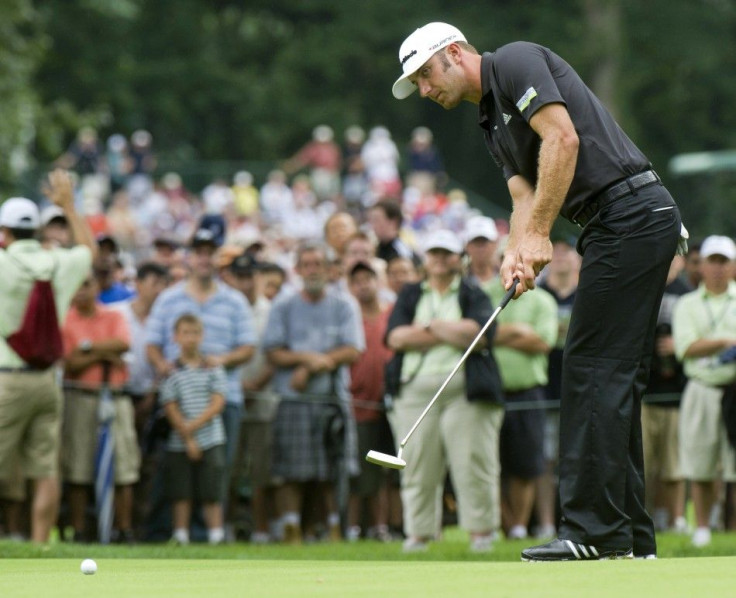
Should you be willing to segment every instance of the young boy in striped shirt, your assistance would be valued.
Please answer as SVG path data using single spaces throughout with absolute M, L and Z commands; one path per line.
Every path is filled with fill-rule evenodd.
M 224 541 L 222 502 L 223 477 L 225 469 L 225 432 L 220 414 L 224 408 L 227 380 L 223 367 L 207 367 L 199 349 L 203 335 L 202 321 L 194 314 L 184 314 L 175 321 L 174 339 L 180 348 L 180 356 L 176 362 L 176 369 L 166 380 L 161 391 L 161 400 L 167 417 L 173 429 L 167 442 L 165 464 L 165 479 L 167 494 L 173 503 L 173 540 L 180 544 L 188 544 L 192 503 L 196 500 L 202 503 L 209 544 L 217 544 Z

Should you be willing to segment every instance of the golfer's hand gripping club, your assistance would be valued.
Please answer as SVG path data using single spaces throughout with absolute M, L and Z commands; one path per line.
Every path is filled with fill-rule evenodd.
M 503 298 L 490 317 L 470 344 L 461 358 L 440 387 L 432 399 L 428 404 L 416 422 L 401 442 L 400 445 L 401 452 L 411 436 L 449 383 L 479 342 L 500 312 L 511 300 L 515 294 L 519 279 L 515 278 L 506 294 Z

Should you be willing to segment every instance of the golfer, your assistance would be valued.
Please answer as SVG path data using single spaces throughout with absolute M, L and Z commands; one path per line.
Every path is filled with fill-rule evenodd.
M 552 257 L 550 230 L 558 214 L 582 227 L 577 249 L 583 257 L 579 286 L 570 324 L 564 361 L 560 430 L 560 481 L 561 519 L 557 540 L 522 551 L 522 560 L 573 560 L 657 555 L 653 524 L 644 506 L 644 480 L 640 417 L 641 396 L 646 384 L 654 338 L 654 328 L 670 262 L 678 246 L 681 224 L 678 208 L 648 161 L 571 67 L 550 49 L 528 42 L 511 43 L 492 53 L 479 54 L 456 27 L 443 23 L 431 23 L 410 34 L 398 52 L 403 72 L 392 88 L 394 97 L 404 99 L 416 89 L 448 110 L 466 101 L 479 105 L 479 123 L 490 152 L 503 171 L 513 202 L 509 241 L 500 270 L 506 290 L 518 276 L 517 295 L 534 288 L 536 276 Z

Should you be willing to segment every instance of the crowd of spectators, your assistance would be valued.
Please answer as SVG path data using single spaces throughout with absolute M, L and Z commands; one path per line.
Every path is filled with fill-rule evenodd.
M 19 324 L 25 302 L 16 289 L 49 273 L 23 270 L 21 249 L 52 255 L 60 271 L 73 261 L 78 272 L 54 284 L 64 352 L 52 377 L 43 378 L 46 418 L 39 423 L 36 412 L 9 416 L 24 394 L 16 379 L 34 372 L 0 339 L 0 528 L 8 537 L 47 541 L 54 525 L 68 542 L 97 538 L 93 488 L 100 390 L 109 388 L 114 400 L 115 512 L 112 538 L 117 541 L 302 542 L 320 539 L 404 539 L 404 551 L 425 551 L 451 520 L 469 532 L 471 551 L 486 552 L 499 537 L 555 536 L 557 433 L 561 362 L 580 263 L 571 238 L 556 239 L 551 264 L 540 274 L 540 288 L 508 305 L 406 449 L 407 470 L 387 472 L 362 460 L 369 449 L 392 453 L 504 294 L 498 275 L 507 223 L 481 216 L 448 181 L 430 129 L 418 127 L 402 152 L 385 127 L 348 127 L 340 144 L 329 126 L 321 124 L 302 148 L 259 181 L 244 169 L 192 191 L 177 172 L 158 172 L 152 135 L 141 130 L 100 143 L 95 130 L 84 128 L 58 162 L 38 207 L 25 205 L 28 221 L 19 221 L 14 198 L 2 205 L 4 283 L 18 296 L 3 327 L 3 339 Z M 694 544 L 707 545 L 713 528 L 734 527 L 731 486 L 736 476 L 725 401 L 734 394 L 736 325 L 733 240 L 710 236 L 683 260 L 675 258 L 660 315 L 650 389 L 642 412 L 650 505 L 658 529 L 688 530 L 684 506 L 688 486 L 695 506 Z M 69 184 L 69 199 L 59 199 L 62 184 Z

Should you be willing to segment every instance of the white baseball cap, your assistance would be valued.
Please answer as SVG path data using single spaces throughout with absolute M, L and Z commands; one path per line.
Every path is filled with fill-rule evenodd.
M 29 199 L 20 197 L 14 197 L 6 200 L 0 207 L 0 226 L 17 229 L 25 229 L 34 230 L 39 228 L 40 224 L 40 217 L 39 210 L 36 204 Z
M 416 30 L 404 40 L 399 51 L 399 60 L 404 73 L 397 79 L 392 88 L 392 92 L 395 98 L 404 99 L 413 93 L 418 88 L 408 78 L 427 62 L 437 51 L 453 43 L 467 41 L 463 34 L 454 26 L 441 22 L 432 22 Z
M 449 230 L 445 229 L 439 229 L 429 233 L 425 239 L 424 245 L 424 251 L 427 252 L 433 249 L 443 249 L 452 253 L 461 254 L 463 250 L 462 243 L 456 234 Z
M 66 220 L 66 215 L 63 209 L 57 205 L 53 204 L 46 207 L 40 212 L 40 222 L 41 226 L 47 226 L 52 220 L 57 219 L 62 219 Z
M 706 238 L 703 242 L 700 249 L 700 256 L 704 259 L 714 255 L 720 255 L 725 257 L 730 260 L 736 259 L 736 245 L 730 237 L 724 236 L 713 235 Z
M 482 216 L 476 216 L 469 219 L 465 225 L 464 236 L 464 241 L 466 245 L 473 240 L 479 238 L 483 238 L 492 241 L 498 241 L 498 232 L 494 221 L 490 218 Z

